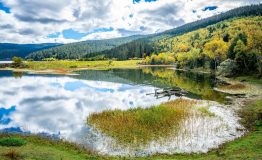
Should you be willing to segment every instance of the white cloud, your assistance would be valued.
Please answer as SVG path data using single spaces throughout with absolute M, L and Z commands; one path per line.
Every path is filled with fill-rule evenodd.
M 262 0 L 252 0 L 248 1 L 242 0 L 222 0 L 218 1 L 198 0 L 160 0 L 150 3 L 143 0 L 139 3 L 134 4 L 132 0 L 55 0 L 57 1 L 49 0 L 42 1 L 36 0 L 0 0 L 5 6 L 11 8 L 11 12 L 10 14 L 0 10 L 0 31 L 1 43 L 5 42 L 18 43 L 33 43 L 56 42 L 68 43 L 78 41 L 73 39 L 66 39 L 62 36 L 55 38 L 48 38 L 48 35 L 71 28 L 82 33 L 90 32 L 98 28 L 114 28 L 113 32 L 100 32 L 90 34 L 79 40 L 94 39 L 100 39 L 126 36 L 134 34 L 148 34 L 162 31 L 176 27 L 185 23 L 191 22 L 201 18 L 203 18 L 241 6 L 251 4 L 260 3 Z M 217 10 L 209 11 L 202 11 L 202 9 L 207 6 L 218 6 Z M 196 13 L 191 12 L 196 9 Z

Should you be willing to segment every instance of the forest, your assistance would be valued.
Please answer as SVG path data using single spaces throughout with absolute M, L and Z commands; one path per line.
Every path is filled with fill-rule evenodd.
M 76 59 L 87 58 L 96 57 L 95 60 L 103 60 L 103 56 L 98 56 L 97 52 L 102 52 L 102 51 L 111 49 L 121 45 L 122 44 L 130 42 L 143 37 L 145 36 L 138 35 L 137 36 L 133 36 L 120 38 L 109 39 L 101 40 L 91 40 L 80 42 L 67 44 L 60 46 L 55 47 L 44 50 L 42 50 L 32 53 L 28 56 L 27 57 L 28 59 L 39 60 L 43 60 L 47 58 L 64 59 Z
M 176 64 L 177 68 L 186 68 L 190 69 L 194 68 L 203 67 L 209 69 L 216 69 L 219 64 L 226 60 L 230 67 L 233 67 L 235 74 L 240 73 L 248 73 L 253 72 L 261 74 L 262 68 L 262 30 L 261 16 L 254 16 L 252 17 L 248 17 L 236 18 L 224 21 L 183 35 L 175 37 L 167 38 L 155 42 L 155 47 L 162 53 L 149 56 L 144 60 L 144 64 Z

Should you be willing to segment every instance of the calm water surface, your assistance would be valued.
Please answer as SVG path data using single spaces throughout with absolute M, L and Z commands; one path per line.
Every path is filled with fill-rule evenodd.
M 224 94 L 214 91 L 213 88 L 216 85 L 215 80 L 212 76 L 201 74 L 186 73 L 164 68 L 154 68 L 132 69 L 117 69 L 106 71 L 99 71 L 89 70 L 76 72 L 80 75 L 72 76 L 35 75 L 16 73 L 9 71 L 0 71 L 0 132 L 15 132 L 41 134 L 65 139 L 90 146 L 94 144 L 90 141 L 86 141 L 91 128 L 86 122 L 87 117 L 92 113 L 106 110 L 117 109 L 126 110 L 130 108 L 141 107 L 148 107 L 165 102 L 171 99 L 175 99 L 178 97 L 166 97 L 158 99 L 151 95 L 145 95 L 148 93 L 153 93 L 156 88 L 177 87 L 182 88 L 190 92 L 187 96 L 199 99 L 215 100 L 220 102 L 224 102 Z

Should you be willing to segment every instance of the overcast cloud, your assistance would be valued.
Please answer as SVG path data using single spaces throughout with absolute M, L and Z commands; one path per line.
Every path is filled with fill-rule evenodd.
M 199 19 L 204 18 L 235 8 L 246 5 L 261 3 L 262 0 L 218 0 L 214 1 L 208 0 L 160 0 L 149 2 L 142 0 L 139 3 L 132 0 L 46 0 L 42 1 L 38 0 L 0 0 L 1 5 L 0 10 L 0 43 L 8 42 L 9 43 L 38 43 L 53 42 L 66 43 L 80 41 L 90 39 L 101 39 L 126 36 L 137 34 L 149 34 L 159 32 L 179 26 Z M 76 33 L 83 33 L 83 36 L 78 38 L 65 38 L 62 33 L 66 30 L 70 30 Z M 51 35 L 58 35 L 56 36 L 49 36 Z

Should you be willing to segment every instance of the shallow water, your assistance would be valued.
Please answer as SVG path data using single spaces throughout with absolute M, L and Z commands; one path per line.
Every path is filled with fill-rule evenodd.
M 187 148 L 183 147 L 183 142 L 179 145 L 183 148 L 176 148 L 177 141 L 157 147 L 155 147 L 160 145 L 152 142 L 153 148 L 149 146 L 140 150 L 134 150 L 115 145 L 110 138 L 98 132 L 87 124 L 86 120 L 89 115 L 95 112 L 100 112 L 106 110 L 118 109 L 125 110 L 138 107 L 147 107 L 178 98 L 174 96 L 170 97 L 165 97 L 157 99 L 154 95 L 145 95 L 148 93 L 153 93 L 156 88 L 173 87 L 179 87 L 189 91 L 188 97 L 199 99 L 214 100 L 223 103 L 225 94 L 212 90 L 217 81 L 212 76 L 206 75 L 180 72 L 164 68 L 145 68 L 143 69 L 117 69 L 106 71 L 78 71 L 78 75 L 72 76 L 36 75 L 19 74 L 8 71 L 0 71 L 0 131 L 5 132 L 31 133 L 60 138 L 85 145 L 103 154 L 120 155 L 144 155 L 158 153 L 173 153 L 178 151 L 186 151 Z M 226 140 L 232 139 L 240 135 L 236 135 L 219 140 L 211 141 L 211 145 L 203 147 L 197 151 L 206 151 L 210 148 L 215 147 Z M 227 135 L 234 132 L 236 128 L 229 125 L 229 130 L 225 129 L 220 133 L 208 138 L 215 138 L 219 136 Z M 217 125 L 224 125 L 224 121 L 222 116 L 222 121 Z M 202 144 L 203 141 L 199 144 L 196 140 L 193 145 Z M 212 109 L 217 111 L 217 108 Z

